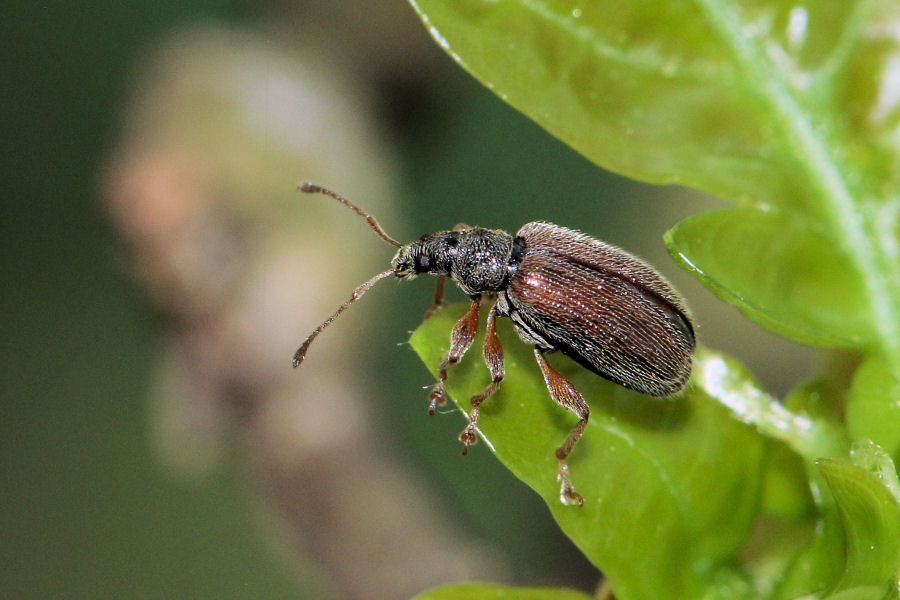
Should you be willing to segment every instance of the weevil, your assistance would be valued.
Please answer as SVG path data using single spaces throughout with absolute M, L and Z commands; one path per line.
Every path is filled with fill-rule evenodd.
M 556 453 L 561 502 L 568 505 L 583 506 L 584 498 L 573 489 L 566 460 L 585 431 L 591 408 L 571 382 L 548 363 L 545 355 L 558 350 L 587 369 L 626 388 L 657 397 L 678 393 L 689 379 L 695 345 L 694 330 L 683 299 L 665 279 L 645 262 L 618 248 L 577 231 L 546 222 L 528 222 L 513 236 L 504 231 L 458 225 L 451 230 L 428 233 L 405 245 L 388 236 L 374 218 L 343 197 L 326 188 L 308 183 L 299 186 L 300 192 L 325 194 L 357 212 L 382 239 L 399 249 L 387 269 L 356 288 L 350 298 L 313 331 L 294 354 L 293 367 L 301 365 L 313 340 L 354 302 L 379 281 L 392 275 L 405 280 L 424 274 L 438 276 L 434 302 L 426 313 L 426 319 L 443 303 L 445 279 L 451 278 L 471 301 L 470 308 L 451 330 L 449 350 L 439 362 L 439 375 L 429 394 L 428 413 L 434 415 L 437 406 L 444 403 L 448 368 L 460 360 L 475 340 L 483 300 L 489 303 L 483 352 L 492 381 L 472 398 L 467 424 L 459 436 L 464 453 L 475 442 L 480 405 L 497 390 L 505 375 L 503 350 L 496 331 L 496 317 L 508 317 L 522 340 L 534 346 L 534 354 L 552 400 L 579 418 Z

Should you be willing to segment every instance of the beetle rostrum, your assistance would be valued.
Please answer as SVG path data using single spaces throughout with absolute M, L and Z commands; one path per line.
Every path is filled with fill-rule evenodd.
M 679 392 L 689 379 L 695 342 L 694 330 L 682 298 L 662 276 L 641 260 L 616 247 L 570 229 L 545 222 L 528 222 L 513 236 L 504 231 L 459 225 L 452 230 L 426 234 L 405 246 L 386 235 L 376 220 L 333 191 L 307 183 L 299 187 L 302 192 L 326 194 L 357 212 L 383 240 L 399 248 L 389 268 L 358 287 L 348 299 L 305 340 L 293 357 L 294 368 L 302 362 L 312 341 L 348 307 L 378 281 L 391 275 L 403 279 L 425 274 L 438 276 L 434 303 L 425 314 L 427 319 L 443 302 L 445 280 L 450 277 L 471 300 L 470 308 L 451 330 L 449 351 L 439 363 L 439 377 L 429 393 L 429 415 L 445 402 L 444 387 L 449 366 L 459 361 L 474 341 L 483 299 L 489 304 L 483 353 L 492 381 L 472 398 L 468 422 L 459 437 L 465 455 L 469 445 L 475 443 L 480 404 L 497 390 L 505 374 L 503 351 L 494 325 L 498 316 L 510 318 L 518 335 L 532 346 L 551 398 L 580 418 L 556 452 L 561 502 L 581 506 L 584 500 L 571 484 L 567 459 L 586 427 L 591 408 L 570 381 L 549 364 L 544 355 L 558 350 L 585 368 L 628 389 L 655 396 L 666 396 Z

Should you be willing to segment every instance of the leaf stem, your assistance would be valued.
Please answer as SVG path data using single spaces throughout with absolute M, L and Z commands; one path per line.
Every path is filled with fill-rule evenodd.
M 751 380 L 733 376 L 738 370 L 719 354 L 701 348 L 698 352 L 694 377 L 704 391 L 720 403 L 726 406 L 740 420 L 755 427 L 764 436 L 781 440 L 810 462 L 821 457 L 845 457 L 848 448 L 842 430 L 833 423 L 818 417 L 791 411 L 765 392 Z

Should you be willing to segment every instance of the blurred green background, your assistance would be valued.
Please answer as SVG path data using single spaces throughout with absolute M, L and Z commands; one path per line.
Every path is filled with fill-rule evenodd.
M 148 446 L 148 379 L 156 346 L 152 313 L 117 256 L 115 237 L 100 214 L 98 196 L 99 168 L 112 147 L 134 60 L 169 27 L 192 18 L 235 16 L 247 7 L 243 3 L 215 0 L 194 2 L 5 3 L 2 12 L 4 131 L 3 267 L 2 320 L 5 371 L 2 384 L 2 485 L 0 595 L 7 598 L 230 598 L 297 597 L 298 586 L 253 529 L 242 484 L 234 473 L 202 482 L 176 481 L 158 465 Z
M 281 551 L 254 511 L 253 500 L 259 493 L 238 448 L 212 477 L 177 477 L 159 463 L 150 443 L 151 383 L 166 324 L 131 274 L 118 236 L 101 209 L 100 191 L 104 165 L 114 152 L 138 61 L 174 28 L 212 20 L 264 32 L 284 14 L 303 39 L 305 14 L 327 15 L 331 4 L 198 0 L 184 2 L 5 3 L 2 9 L 4 164 L 2 334 L 5 362 L 2 390 L 0 596 L 11 598 L 246 598 L 319 597 L 315 555 L 306 559 Z M 811 367 L 808 351 L 764 335 L 679 272 L 666 254 L 660 235 L 678 219 L 714 202 L 678 190 L 643 186 L 601 171 L 517 114 L 453 65 L 414 23 L 412 11 L 399 0 L 357 9 L 357 21 L 324 18 L 339 46 L 351 47 L 370 22 L 368 44 L 392 44 L 391 35 L 421 37 L 413 70 L 396 61 L 370 79 L 371 103 L 400 162 L 389 177 L 400 191 L 392 220 L 381 219 L 389 234 L 403 238 L 465 222 L 514 231 L 526 221 L 542 219 L 577 228 L 632 250 L 660 267 L 689 298 L 704 343 L 739 354 L 773 390 L 785 390 Z M 462 533 L 482 541 L 510 566 L 513 581 L 591 588 L 597 574 L 557 532 L 544 507 L 481 447 L 461 460 L 456 435 L 462 423 L 458 416 L 424 417 L 426 371 L 402 343 L 431 300 L 431 282 L 418 282 L 378 294 L 355 310 L 378 331 L 367 345 L 370 399 L 380 416 L 379 428 L 410 470 L 444 501 L 434 509 L 449 516 Z M 284 172 L 285 190 L 306 178 L 303 172 Z M 371 235 L 345 214 L 348 235 Z M 336 306 L 351 289 L 327 299 Z M 403 26 L 392 27 L 397 14 L 404 15 Z M 320 182 L 341 190 L 341 181 Z

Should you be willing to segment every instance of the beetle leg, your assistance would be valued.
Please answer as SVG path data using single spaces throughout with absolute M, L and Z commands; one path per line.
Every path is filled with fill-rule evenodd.
M 589 418 L 590 409 L 583 397 L 569 380 L 549 365 L 541 349 L 535 348 L 535 356 L 543 374 L 546 385 L 553 400 L 561 406 L 570 410 L 576 414 L 580 420 L 570 432 L 565 441 L 556 451 L 556 456 L 559 462 L 558 480 L 561 484 L 560 499 L 564 504 L 582 506 L 584 502 L 582 496 L 575 492 L 568 474 L 567 459 L 575 444 L 583 434 Z
M 426 320 L 443 304 L 444 298 L 444 289 L 446 278 L 446 276 L 442 275 L 438 277 L 438 279 L 435 292 L 433 304 L 425 311 L 424 319 Z
M 439 379 L 434 385 L 429 396 L 429 404 L 428 413 L 433 416 L 436 411 L 436 405 L 445 403 L 444 390 L 444 385 L 447 378 L 447 370 L 450 365 L 459 361 L 466 352 L 473 342 L 477 331 L 479 318 L 480 296 L 475 296 L 469 309 L 461 319 L 454 325 L 450 338 L 450 350 L 442 359 L 439 365 Z
M 467 454 L 468 446 L 477 442 L 476 431 L 476 426 L 479 416 L 479 405 L 496 391 L 505 375 L 504 359 L 502 346 L 496 332 L 495 320 L 497 315 L 496 301 L 491 308 L 487 318 L 487 324 L 483 351 L 485 360 L 491 374 L 491 383 L 480 392 L 472 397 L 468 423 L 459 436 L 460 441 L 464 444 L 463 455 Z

